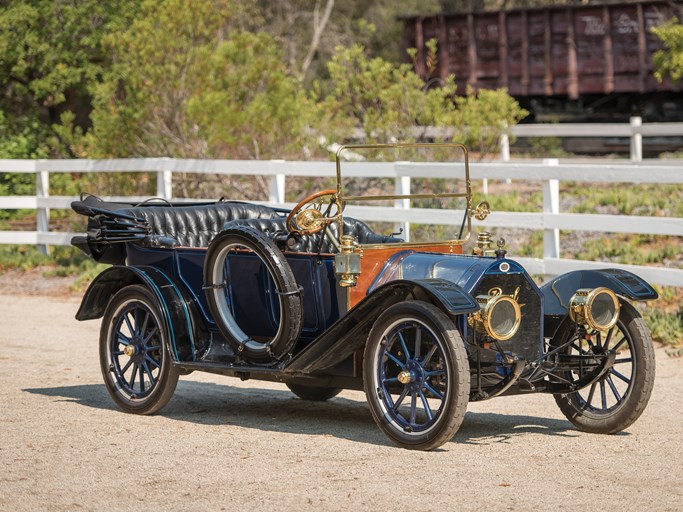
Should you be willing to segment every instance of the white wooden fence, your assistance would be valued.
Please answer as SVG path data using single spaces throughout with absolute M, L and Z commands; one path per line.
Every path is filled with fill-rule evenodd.
M 472 180 L 529 180 L 538 182 L 543 191 L 543 210 L 539 212 L 494 212 L 482 223 L 474 221 L 475 228 L 523 228 L 544 231 L 543 259 L 517 258 L 531 273 L 553 275 L 576 269 L 618 267 L 633 271 L 652 282 L 665 285 L 683 286 L 683 270 L 668 268 L 582 261 L 561 258 L 560 229 L 583 231 L 669 235 L 683 238 L 683 218 L 561 213 L 559 206 L 559 181 L 612 183 L 627 186 L 638 183 L 671 184 L 683 185 L 683 166 L 660 162 L 592 164 L 560 163 L 556 160 L 547 160 L 542 163 L 471 163 L 470 170 Z M 49 173 L 94 172 L 153 172 L 157 174 L 157 196 L 172 199 L 172 175 L 177 172 L 202 174 L 245 175 L 259 175 L 268 179 L 270 184 L 268 203 L 286 207 L 294 206 L 285 202 L 285 184 L 288 176 L 335 177 L 334 162 L 202 160 L 149 158 L 145 159 L 83 160 L 0 160 L 0 172 L 30 173 L 36 176 L 37 196 L 0 196 L 0 209 L 37 209 L 36 231 L 0 231 L 0 244 L 67 245 L 74 234 L 49 231 L 49 209 L 67 209 L 75 197 L 49 196 Z M 344 175 L 351 177 L 377 177 L 392 178 L 399 193 L 410 193 L 411 177 L 452 178 L 452 166 L 446 164 L 413 163 L 407 162 L 385 163 L 348 162 L 344 164 Z M 382 221 L 398 223 L 408 229 L 409 223 L 452 224 L 458 213 L 451 210 L 424 210 L 410 207 L 408 201 L 400 200 L 392 207 L 349 206 L 348 211 L 352 216 L 368 221 Z M 107 199 L 136 202 L 145 198 L 112 197 Z

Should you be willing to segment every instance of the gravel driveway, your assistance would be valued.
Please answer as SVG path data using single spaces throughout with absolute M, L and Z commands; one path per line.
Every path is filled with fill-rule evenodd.
M 500 510 L 670 510 L 683 511 L 683 359 L 671 359 L 658 348 L 656 385 L 647 411 L 627 432 L 609 437 L 578 432 L 562 417 L 551 396 L 508 397 L 470 405 L 463 426 L 453 440 L 434 452 L 412 452 L 391 446 L 373 422 L 362 392 L 346 392 L 325 404 L 310 404 L 296 398 L 283 386 L 196 373 L 182 379 L 170 404 L 158 416 L 142 417 L 119 413 L 106 393 L 99 371 L 97 348 L 99 321 L 80 323 L 74 320 L 79 298 L 0 294 L 0 510 L 277 510 L 479 511 Z

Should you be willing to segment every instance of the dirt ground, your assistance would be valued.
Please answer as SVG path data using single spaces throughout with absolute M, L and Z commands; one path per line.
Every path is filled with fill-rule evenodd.
M 119 413 L 106 393 L 99 371 L 97 348 L 99 321 L 75 322 L 78 297 L 41 290 L 16 295 L 7 285 L 0 290 L 0 510 L 263 510 L 482 511 L 487 510 L 683 510 L 683 359 L 670 358 L 658 348 L 656 385 L 647 411 L 628 431 L 614 437 L 579 433 L 562 417 L 551 396 L 507 397 L 470 405 L 462 427 L 453 440 L 434 452 L 412 452 L 391 446 L 374 424 L 362 393 L 347 391 L 325 404 L 307 403 L 294 397 L 284 386 L 195 373 L 181 379 L 174 398 L 159 416 L 143 417 Z

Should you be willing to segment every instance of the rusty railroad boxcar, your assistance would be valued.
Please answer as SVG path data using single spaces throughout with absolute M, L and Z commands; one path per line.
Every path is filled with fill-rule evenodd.
M 650 29 L 675 16 L 682 17 L 683 2 L 639 1 L 593 5 L 568 5 L 494 12 L 469 12 L 404 18 L 406 47 L 417 47 L 416 70 L 420 76 L 435 83 L 453 73 L 460 92 L 470 85 L 473 89 L 507 87 L 511 94 L 536 113 L 563 105 L 574 103 L 584 109 L 591 106 L 606 113 L 639 114 L 651 120 L 683 118 L 683 103 L 680 86 L 667 81 L 659 83 L 653 75 L 652 53 L 662 45 Z M 433 38 L 438 42 L 436 65 L 430 67 L 427 62 L 428 52 L 424 43 Z

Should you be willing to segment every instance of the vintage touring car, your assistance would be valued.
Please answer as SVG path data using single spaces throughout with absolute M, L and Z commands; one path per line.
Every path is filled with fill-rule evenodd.
M 82 320 L 101 318 L 100 363 L 106 387 L 117 406 L 128 413 L 149 414 L 159 411 L 171 398 L 180 375 L 198 371 L 285 383 L 300 399 L 328 400 L 344 389 L 364 390 L 375 422 L 394 443 L 406 448 L 430 450 L 450 440 L 461 424 L 468 402 L 530 392 L 551 393 L 565 416 L 581 431 L 610 434 L 628 428 L 644 411 L 653 386 L 655 363 L 651 338 L 641 317 L 630 302 L 657 299 L 653 287 L 632 273 L 616 269 L 574 271 L 552 279 L 539 288 L 520 264 L 507 257 L 504 239 L 494 245 L 488 232 L 480 233 L 470 254 L 463 254 L 463 244 L 470 236 L 473 216 L 481 220 L 489 213 L 486 202 L 473 207 L 466 148 L 458 144 L 342 146 L 336 154 L 336 188 L 311 194 L 290 210 L 237 201 L 190 204 L 151 200 L 137 205 L 107 202 L 86 193 L 71 207 L 88 218 L 87 236 L 77 236 L 71 242 L 98 261 L 112 264 L 91 283 L 75 318 Z M 384 156 L 398 150 L 421 151 L 434 149 L 457 152 L 457 189 L 433 187 L 421 194 L 358 194 L 359 181 L 343 181 L 342 153 L 370 151 Z M 455 232 L 444 240 L 403 240 L 400 233 L 382 234 L 345 214 L 346 207 L 395 200 L 461 202 L 462 209 L 453 209 Z

